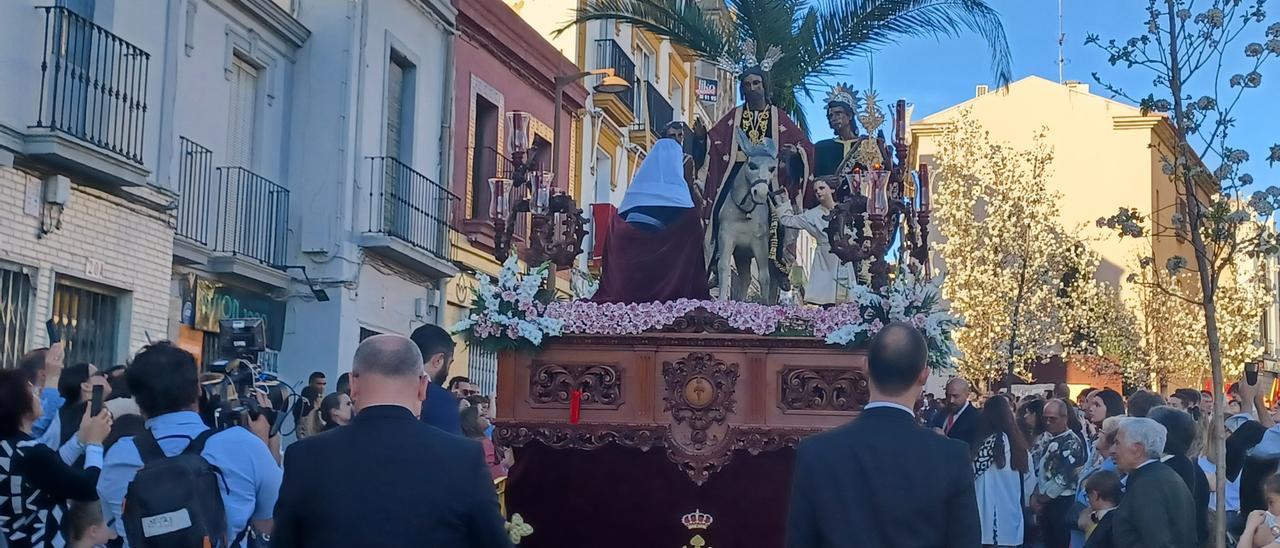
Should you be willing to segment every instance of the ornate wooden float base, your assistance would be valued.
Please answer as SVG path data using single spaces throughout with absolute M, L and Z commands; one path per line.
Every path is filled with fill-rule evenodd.
M 782 546 L 794 446 L 805 436 L 840 425 L 854 417 L 869 398 L 864 352 L 831 346 L 812 338 L 765 337 L 736 333 L 708 332 L 711 325 L 691 324 L 687 333 L 659 333 L 614 337 L 576 336 L 553 339 L 534 352 L 506 351 L 500 355 L 495 441 L 516 448 L 516 467 L 511 471 L 506 490 L 507 511 L 519 514 L 536 529 L 520 546 L 534 547 L 601 546 L 619 547 L 706 546 L 716 548 Z M 570 400 L 576 392 L 580 403 L 579 423 L 570 424 Z

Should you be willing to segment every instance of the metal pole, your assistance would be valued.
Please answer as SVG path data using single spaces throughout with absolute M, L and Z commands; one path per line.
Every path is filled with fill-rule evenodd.
M 562 99 L 563 92 L 565 85 L 563 77 L 558 77 L 555 82 L 554 89 L 554 107 L 553 116 L 552 171 L 553 175 L 552 183 L 556 188 L 560 188 L 556 182 L 561 178 L 560 167 L 561 133 L 561 121 Z

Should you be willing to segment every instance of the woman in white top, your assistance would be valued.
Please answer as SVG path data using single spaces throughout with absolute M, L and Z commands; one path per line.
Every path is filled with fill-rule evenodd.
M 804 293 L 806 303 L 819 305 L 834 304 L 841 301 L 839 287 L 841 283 L 848 284 L 848 270 L 832 252 L 826 232 L 829 220 L 827 217 L 835 206 L 834 191 L 827 177 L 816 179 L 814 186 L 815 194 L 819 200 L 819 205 L 807 211 L 798 214 L 794 213 L 790 201 L 783 192 L 775 201 L 779 217 L 779 224 L 786 227 L 803 230 L 815 238 L 817 243 Z
M 1012 405 L 1003 393 L 989 399 L 981 411 L 977 440 L 983 440 L 970 447 L 975 473 L 975 488 L 979 511 L 983 547 L 1015 547 L 1023 544 L 1025 531 L 1023 513 L 1028 495 L 1033 491 L 1035 475 L 1030 473 L 1030 457 L 1028 445 L 1016 423 Z

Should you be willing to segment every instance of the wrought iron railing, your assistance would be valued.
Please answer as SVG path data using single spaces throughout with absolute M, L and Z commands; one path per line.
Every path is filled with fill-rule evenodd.
M 147 83 L 150 57 L 148 53 L 63 6 L 44 6 L 36 8 L 45 12 L 44 43 L 39 109 L 34 127 L 48 128 L 60 131 L 141 164 L 145 124 Z
M 616 41 L 609 39 L 596 40 L 596 52 L 597 68 L 613 68 L 616 72 L 616 76 L 634 84 L 637 82 L 635 62 Z M 628 107 L 632 112 L 637 114 L 634 94 L 628 91 L 616 95 L 620 101 Z
M 645 84 L 647 119 L 649 129 L 656 137 L 661 137 L 664 127 L 674 120 L 674 108 L 658 90 L 655 86 L 647 83 Z
M 211 216 L 211 205 L 214 198 L 212 151 L 199 144 L 184 137 L 179 137 L 179 150 L 178 190 L 179 196 L 177 215 L 177 234 L 202 245 L 209 245 L 210 223 L 218 221 Z
M 278 266 L 286 263 L 286 252 L 288 221 L 289 190 L 245 168 L 236 166 L 216 167 L 219 184 L 219 195 L 217 203 L 221 210 L 218 215 L 221 225 L 215 251 L 245 256 L 270 266 Z
M 451 248 L 450 241 L 451 219 L 458 197 L 447 189 L 394 157 L 369 157 L 372 183 L 370 191 L 370 232 L 386 234 L 407 242 L 441 259 L 451 260 Z

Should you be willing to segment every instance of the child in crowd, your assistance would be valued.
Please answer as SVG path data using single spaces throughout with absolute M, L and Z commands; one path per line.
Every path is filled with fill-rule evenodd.
M 117 537 L 115 531 L 106 525 L 99 502 L 72 501 L 63 519 L 62 529 L 67 548 L 94 548 L 105 545 Z
M 1264 486 L 1264 492 L 1268 510 L 1254 510 L 1248 517 L 1246 526 L 1236 548 L 1280 548 L 1280 522 L 1276 519 L 1280 512 L 1280 474 L 1273 474 L 1266 479 Z
M 1087 478 L 1084 484 L 1089 503 L 1089 519 L 1092 523 L 1086 529 L 1087 540 L 1084 548 L 1101 548 L 1113 546 L 1112 541 L 1112 519 L 1111 512 L 1118 506 L 1122 493 L 1122 485 L 1120 477 L 1116 472 L 1104 469 L 1096 471 Z

